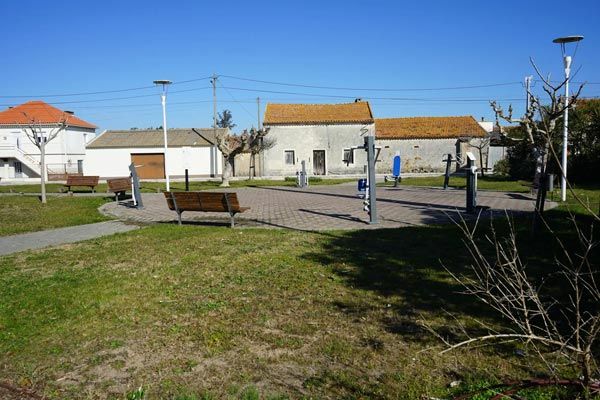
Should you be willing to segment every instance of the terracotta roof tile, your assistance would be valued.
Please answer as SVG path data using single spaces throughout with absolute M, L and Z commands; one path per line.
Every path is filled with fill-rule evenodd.
M 65 114 L 65 112 L 42 101 L 30 101 L 25 103 L 0 112 L 0 125 L 21 125 L 28 124 L 32 118 L 38 123 L 45 124 L 55 124 L 61 122 L 65 117 L 68 117 L 67 122 L 69 126 L 79 127 L 93 129 L 97 128 L 96 126 L 70 114 Z
M 472 116 L 452 116 L 450 117 L 421 117 L 391 118 L 375 119 L 376 138 L 381 139 L 426 139 L 447 138 L 470 137 L 484 137 L 487 133 L 477 122 Z
M 335 124 L 358 123 L 368 124 L 373 123 L 373 117 L 369 103 L 362 101 L 339 104 L 280 104 L 268 103 L 265 112 L 264 125 L 311 124 Z

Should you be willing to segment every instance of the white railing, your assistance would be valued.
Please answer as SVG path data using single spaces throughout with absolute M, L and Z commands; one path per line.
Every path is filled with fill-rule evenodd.
M 0 157 L 8 157 L 15 158 L 27 165 L 31 169 L 35 172 L 40 173 L 40 163 L 35 159 L 27 154 L 15 145 L 10 144 L 8 145 L 4 144 L 0 144 Z

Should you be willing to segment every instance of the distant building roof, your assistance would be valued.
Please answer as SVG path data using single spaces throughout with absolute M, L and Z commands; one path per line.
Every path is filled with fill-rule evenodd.
M 68 126 L 78 127 L 92 129 L 96 129 L 96 126 L 77 117 L 70 113 L 65 112 L 42 101 L 30 101 L 25 103 L 0 112 L 0 125 L 26 125 L 34 121 L 39 124 L 49 125 L 61 123 L 65 120 Z
M 375 119 L 375 125 L 376 137 L 379 139 L 429 139 L 448 138 L 471 137 L 484 137 L 487 133 L 472 116 L 451 116 L 449 117 L 421 117 L 391 118 Z
M 365 101 L 357 101 L 352 103 L 334 104 L 284 104 L 268 103 L 265 110 L 264 125 L 303 125 L 307 124 L 311 125 L 318 124 L 346 124 L 350 123 L 363 124 L 369 124 L 374 122 L 373 117 L 369 103 Z
M 109 130 L 104 132 L 91 141 L 86 147 L 87 149 L 102 148 L 126 148 L 149 147 L 160 147 L 164 146 L 163 129 L 157 129 L 155 130 Z M 209 146 L 214 143 L 214 129 L 210 128 L 187 128 L 183 129 L 167 129 L 168 146 L 173 147 L 196 147 Z M 227 131 L 227 128 L 218 128 L 217 131 Z

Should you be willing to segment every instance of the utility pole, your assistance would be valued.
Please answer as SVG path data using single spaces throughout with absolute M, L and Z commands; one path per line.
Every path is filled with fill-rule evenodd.
M 218 77 L 216 74 L 213 74 L 211 82 L 213 89 L 213 140 L 216 140 L 212 147 L 213 157 L 213 176 L 216 176 L 218 173 L 217 152 L 216 147 L 217 125 L 217 101 L 216 88 L 216 84 Z
M 261 126 L 260 109 L 260 97 L 257 97 L 256 102 L 257 100 L 257 129 L 260 130 L 261 130 Z
M 526 76 L 525 78 L 526 98 L 526 110 L 525 110 L 527 113 L 530 107 L 530 94 L 531 82 L 532 76 Z

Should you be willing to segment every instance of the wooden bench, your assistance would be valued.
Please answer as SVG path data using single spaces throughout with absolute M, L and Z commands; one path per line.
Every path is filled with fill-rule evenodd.
M 66 183 L 63 186 L 67 187 L 67 190 L 70 191 L 72 186 L 81 186 L 90 187 L 93 193 L 95 192 L 95 188 L 98 184 L 99 176 L 84 176 L 68 175 Z
M 251 208 L 247 207 L 240 207 L 236 192 L 164 192 L 169 209 L 177 212 L 178 219 L 178 223 L 182 225 L 181 214 L 185 211 L 216 212 L 227 212 L 230 216 L 230 226 L 234 228 L 234 218 L 237 213 L 242 213 Z
M 107 179 L 108 189 L 111 193 L 112 191 L 115 195 L 115 200 L 118 202 L 120 195 L 125 195 L 127 191 L 131 189 L 132 182 L 130 177 L 122 177 L 124 178 L 119 178 Z

